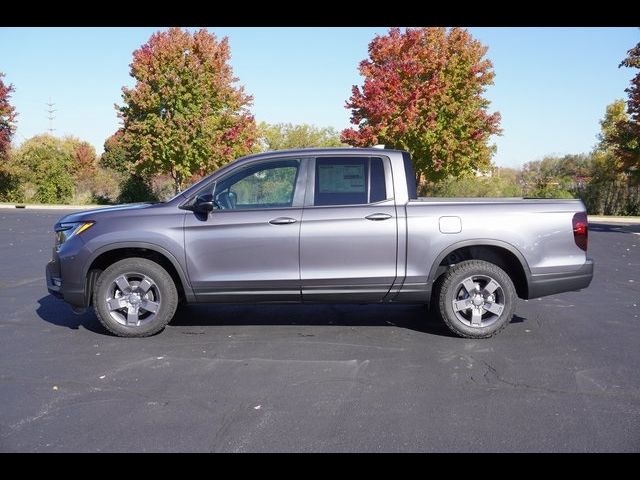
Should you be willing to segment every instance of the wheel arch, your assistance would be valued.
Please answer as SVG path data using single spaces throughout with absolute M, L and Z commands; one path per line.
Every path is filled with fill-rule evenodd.
M 428 282 L 433 285 L 449 266 L 458 262 L 453 261 L 456 255 L 460 256 L 462 260 L 472 259 L 485 260 L 495 264 L 504 269 L 512 279 L 519 298 L 528 298 L 528 292 L 531 279 L 531 273 L 528 263 L 520 251 L 513 245 L 503 241 L 492 239 L 472 239 L 453 243 L 438 254 L 429 271 Z
M 86 283 L 85 293 L 86 305 L 90 305 L 92 292 L 99 273 L 109 265 L 126 258 L 138 257 L 151 259 L 167 270 L 176 284 L 180 297 L 188 302 L 195 302 L 195 296 L 183 268 L 173 254 L 161 246 L 146 242 L 118 242 L 101 247 L 92 253 L 85 265 L 84 276 Z

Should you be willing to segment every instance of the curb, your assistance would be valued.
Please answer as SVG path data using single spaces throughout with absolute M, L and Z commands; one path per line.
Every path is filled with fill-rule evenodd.
M 640 224 L 640 217 L 616 217 L 598 216 L 594 216 L 588 215 L 588 222 L 598 223 L 602 223 L 631 224 Z
M 101 208 L 110 206 L 108 205 L 48 205 L 26 204 L 0 204 L 0 209 L 24 209 L 57 210 L 85 210 Z

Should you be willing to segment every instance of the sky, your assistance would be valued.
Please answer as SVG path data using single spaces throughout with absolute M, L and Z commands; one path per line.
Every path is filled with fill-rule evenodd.
M 497 165 L 515 167 L 548 155 L 588 152 L 596 144 L 600 121 L 608 104 L 619 98 L 626 98 L 625 90 L 636 71 L 618 66 L 628 50 L 640 42 L 640 29 L 634 28 L 483 27 L 469 29 L 471 34 L 489 48 L 487 56 L 494 64 L 495 84 L 487 89 L 486 96 L 491 102 L 491 110 L 501 112 L 503 134 L 492 138 L 498 149 L 493 159 Z M 0 71 L 5 73 L 4 83 L 13 83 L 15 90 L 11 100 L 19 115 L 14 143 L 17 147 L 25 140 L 50 128 L 46 102 L 55 103 L 54 135 L 74 135 L 93 144 L 99 154 L 105 140 L 120 124 L 113 104 L 122 104 L 121 87 L 135 84 L 128 71 L 133 51 L 143 45 L 158 28 L 147 27 L 0 28 Z M 212 34 L 229 37 L 234 73 L 254 101 L 251 109 L 257 121 L 306 123 L 343 129 L 349 126 L 350 111 L 343 107 L 353 85 L 362 83 L 357 64 L 367 57 L 367 46 L 376 34 L 385 34 L 389 28 L 357 27 L 260 27 L 206 27 Z

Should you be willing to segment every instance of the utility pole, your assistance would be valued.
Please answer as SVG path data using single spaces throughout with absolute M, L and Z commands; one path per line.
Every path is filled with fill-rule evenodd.
M 56 106 L 55 105 L 55 103 L 51 102 L 51 97 L 49 97 L 49 102 L 44 104 L 48 107 L 46 111 L 48 115 L 47 117 L 49 121 L 49 126 L 48 130 L 49 134 L 53 135 L 53 133 L 55 130 L 53 127 L 53 121 L 55 118 L 54 112 L 58 111 L 52 107 Z

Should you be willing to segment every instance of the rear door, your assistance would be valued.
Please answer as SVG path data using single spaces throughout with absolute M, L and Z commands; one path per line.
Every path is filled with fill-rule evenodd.
M 380 302 L 389 291 L 397 275 L 396 262 L 398 228 L 389 158 L 350 155 L 318 157 L 310 161 L 300 236 L 300 269 L 303 302 Z

